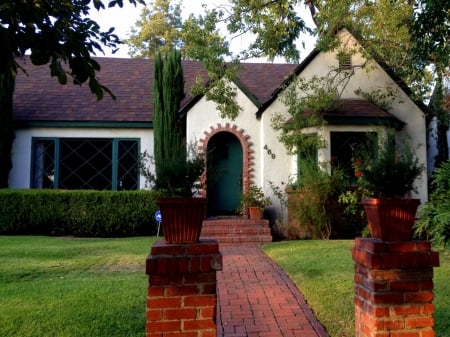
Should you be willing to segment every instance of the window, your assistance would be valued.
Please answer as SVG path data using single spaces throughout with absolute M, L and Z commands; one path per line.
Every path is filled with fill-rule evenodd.
M 338 57 L 339 65 L 339 70 L 352 70 L 352 58 L 351 54 L 345 53 L 339 53 Z
M 72 138 L 35 138 L 32 142 L 32 173 L 31 188 L 84 189 L 107 190 L 135 190 L 139 188 L 139 141 L 134 139 L 100 139 Z
M 346 177 L 348 177 L 350 183 L 355 183 L 356 181 L 352 164 L 354 157 L 363 145 L 367 144 L 369 138 L 372 133 L 362 132 L 330 132 L 331 148 L 331 157 L 332 165 L 343 170 Z

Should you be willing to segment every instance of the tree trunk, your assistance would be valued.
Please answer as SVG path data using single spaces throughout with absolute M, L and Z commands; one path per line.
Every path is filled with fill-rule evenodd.
M 449 159 L 449 154 L 447 137 L 447 133 L 450 125 L 449 120 L 449 113 L 445 110 L 444 106 L 445 98 L 444 88 L 443 71 L 437 70 L 438 77 L 435 90 L 433 94 L 432 101 L 432 111 L 436 114 L 437 120 L 437 148 L 438 152 L 435 158 L 435 168 L 440 167 L 441 164 Z
M 7 59 L 5 54 L 1 53 L 2 64 L 0 66 L 0 188 L 8 188 L 8 183 L 9 173 L 12 167 L 12 162 L 11 157 L 12 151 L 12 147 L 15 136 L 13 121 L 13 99 L 16 71 L 16 67 L 13 58 Z

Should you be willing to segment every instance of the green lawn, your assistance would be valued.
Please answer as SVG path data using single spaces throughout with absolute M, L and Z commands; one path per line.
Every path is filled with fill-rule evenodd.
M 264 251 L 286 271 L 301 291 L 318 318 L 324 325 L 329 333 L 330 337 L 347 337 L 354 336 L 354 318 L 353 287 L 354 265 L 351 255 L 353 240 L 339 241 L 294 241 L 270 244 L 264 247 Z M 450 257 L 449 252 L 440 252 L 441 266 L 434 269 L 435 299 L 435 325 L 436 337 L 450 337 Z
M 154 238 L 104 239 L 83 239 L 42 237 L 0 236 L 0 337 L 41 337 L 45 336 L 58 337 L 134 337 L 145 336 L 145 308 L 147 277 L 145 273 L 145 260 Z
M 147 280 L 145 273 L 145 259 L 155 238 L 87 239 L 23 236 L 0 236 L 0 337 L 145 337 L 145 303 Z M 354 241 L 291 241 L 264 246 L 264 250 L 285 269 L 295 282 L 320 320 L 326 327 L 332 337 L 345 337 L 354 336 L 353 296 L 353 264 L 350 251 Z M 435 269 L 435 302 L 436 337 L 450 337 L 450 255 L 441 252 L 441 267 Z

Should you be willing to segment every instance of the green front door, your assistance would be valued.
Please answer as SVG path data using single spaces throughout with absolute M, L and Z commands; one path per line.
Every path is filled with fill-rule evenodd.
M 243 151 L 240 142 L 233 134 L 226 132 L 220 132 L 212 137 L 208 144 L 208 159 L 207 182 L 208 211 L 209 215 L 225 215 L 236 214 L 239 207 L 240 200 L 240 196 L 242 189 Z

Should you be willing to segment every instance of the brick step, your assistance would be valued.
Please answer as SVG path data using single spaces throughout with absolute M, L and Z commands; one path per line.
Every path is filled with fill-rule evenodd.
M 262 219 L 247 219 L 240 217 L 227 217 L 225 218 L 220 218 L 204 220 L 201 234 L 201 238 L 204 239 L 208 238 L 217 240 L 220 243 L 256 243 L 254 244 L 272 242 L 272 238 L 268 220 Z
M 210 228 L 208 229 L 202 230 L 201 234 L 202 236 L 227 235 L 270 235 L 270 229 L 260 228 L 237 229 L 235 229 L 225 230 L 221 228 Z
M 261 236 L 249 238 L 241 235 L 242 236 L 218 236 L 220 235 L 212 237 L 207 236 L 205 237 L 201 237 L 201 239 L 212 239 L 216 240 L 221 244 L 236 244 L 257 245 L 265 243 L 269 243 L 272 242 L 272 236 Z

